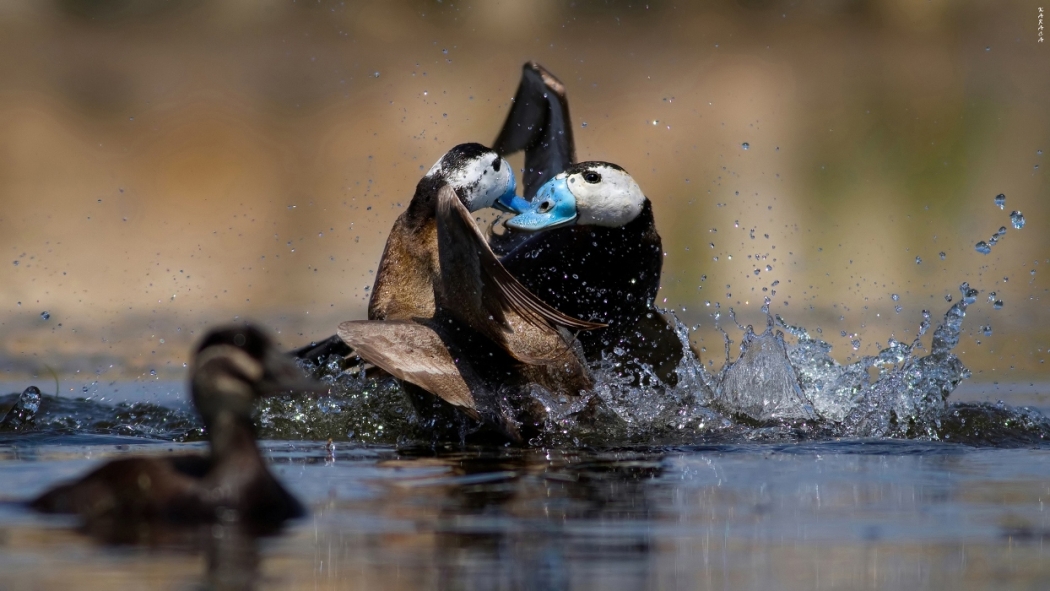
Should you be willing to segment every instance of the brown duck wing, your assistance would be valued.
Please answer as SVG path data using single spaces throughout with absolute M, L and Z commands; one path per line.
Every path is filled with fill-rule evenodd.
M 338 326 L 338 335 L 363 359 L 381 368 L 397 378 L 415 384 L 451 404 L 460 408 L 474 419 L 478 418 L 475 400 L 460 367 L 456 365 L 445 343 L 437 332 L 429 327 L 409 321 L 346 321 Z
M 573 330 L 591 330 L 604 327 L 604 324 L 585 321 L 568 316 L 549 306 L 529 291 L 503 267 L 452 188 L 446 185 L 438 192 L 437 224 L 439 259 L 442 272 L 441 285 L 437 289 L 444 295 L 442 304 L 474 329 L 485 334 L 490 333 L 486 328 L 493 320 L 508 329 L 507 312 L 512 311 L 531 324 L 544 329 L 563 327 Z

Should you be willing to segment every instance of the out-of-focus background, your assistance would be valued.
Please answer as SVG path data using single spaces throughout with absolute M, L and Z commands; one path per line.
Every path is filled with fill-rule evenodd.
M 1046 231 L 1050 198 L 1050 43 L 1038 43 L 1039 1 L 889 0 L 686 2 L 502 0 L 498 2 L 273 0 L 5 0 L 0 12 L 0 381 L 34 375 L 180 378 L 191 341 L 210 323 L 253 317 L 273 327 L 288 348 L 331 333 L 339 320 L 364 317 L 368 292 L 388 228 L 410 198 L 417 179 L 450 146 L 465 141 L 491 142 L 503 121 L 525 60 L 538 60 L 567 85 L 579 157 L 617 162 L 632 173 L 653 201 L 666 252 L 661 302 L 698 329 L 693 337 L 718 367 L 723 345 L 711 313 L 735 308 L 740 322 L 764 325 L 761 303 L 768 295 L 773 311 L 835 344 L 836 358 L 873 353 L 891 337 L 911 341 L 925 309 L 940 317 L 964 280 L 981 291 L 958 351 L 979 379 L 1017 381 L 1046 376 L 1050 234 Z M 974 251 L 1003 225 L 1008 230 L 987 256 Z M 1021 210 L 1028 223 L 1018 231 L 1010 223 L 1010 211 Z M 1005 210 L 992 202 L 1005 193 Z

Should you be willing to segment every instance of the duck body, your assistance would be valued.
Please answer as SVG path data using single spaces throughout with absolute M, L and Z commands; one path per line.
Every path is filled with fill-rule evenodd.
M 649 366 L 664 383 L 676 382 L 675 370 L 683 354 L 683 346 L 669 323 L 655 308 L 654 301 L 659 289 L 663 258 L 662 242 L 656 227 L 651 202 L 621 167 L 603 162 L 585 162 L 570 166 L 541 187 L 526 211 L 506 223 L 519 231 L 538 231 L 503 257 L 501 261 L 525 286 L 550 305 L 571 316 L 603 323 L 608 327 L 577 335 L 588 360 L 594 362 L 611 355 L 625 367 Z
M 247 464 L 235 466 L 214 466 L 209 457 L 188 455 L 168 458 L 130 458 L 111 461 L 75 482 L 57 487 L 35 499 L 30 505 L 40 512 L 78 514 L 91 524 L 107 519 L 113 522 L 161 522 L 187 524 L 222 521 L 226 510 L 235 513 L 237 520 L 256 525 L 273 525 L 306 515 L 304 507 L 266 470 Z M 231 482 L 227 475 L 232 471 L 250 469 L 250 476 Z
M 187 525 L 211 522 L 235 522 L 262 530 L 273 528 L 286 520 L 306 514 L 303 507 L 270 472 L 256 444 L 252 413 L 255 399 L 280 391 L 301 389 L 316 390 L 321 386 L 304 378 L 291 358 L 283 356 L 263 333 L 250 325 L 209 332 L 195 355 L 190 386 L 193 401 L 205 424 L 211 450 L 208 456 L 138 457 L 113 460 L 74 482 L 55 487 L 32 501 L 29 506 L 44 513 L 69 513 L 81 515 L 89 528 L 133 528 L 143 524 Z
M 504 266 L 528 288 L 547 303 L 570 316 L 605 323 L 610 326 L 580 335 L 582 340 L 599 340 L 637 321 L 639 317 L 650 311 L 658 289 L 663 256 L 660 236 L 656 231 L 650 202 L 646 200 L 643 210 L 637 218 L 622 227 L 609 227 L 576 225 L 559 228 L 535 234 L 501 259 Z

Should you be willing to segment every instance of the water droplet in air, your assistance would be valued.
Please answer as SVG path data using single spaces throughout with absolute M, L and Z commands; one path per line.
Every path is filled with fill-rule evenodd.
M 40 317 L 45 321 L 50 319 L 50 315 L 48 311 L 45 311 L 41 312 Z
M 18 266 L 19 265 L 19 261 L 17 260 L 12 261 L 12 262 L 14 266 Z M 712 246 L 713 248 L 713 243 Z
M 915 258 L 915 263 L 917 264 L 921 264 L 922 262 L 922 261 L 921 257 L 917 256 Z
M 150 375 L 152 376 L 156 376 L 157 374 L 156 370 L 155 369 L 151 369 L 150 371 Z
M 899 295 L 895 293 L 891 295 L 891 299 L 894 301 L 899 301 Z
M 586 128 L 588 126 L 587 122 L 582 122 L 581 125 L 582 128 Z
M 380 77 L 380 73 L 379 71 L 375 71 L 373 74 L 374 79 L 375 78 L 379 78 Z
M 902 306 L 898 305 L 896 306 L 895 307 L 895 312 L 899 314 L 902 310 Z
M 749 150 L 750 146 L 748 142 L 744 142 L 741 146 L 743 150 Z
M 993 304 L 994 309 L 998 310 L 1002 308 L 1004 304 L 1002 300 L 996 300 Z
M 983 241 L 979 241 L 975 246 L 975 250 L 980 253 L 986 255 L 991 252 L 991 248 L 987 242 Z
M 985 326 L 982 326 L 980 329 L 983 335 L 986 336 L 990 336 L 993 334 L 992 327 L 989 325 Z
M 943 252 L 939 252 L 939 256 L 941 260 L 945 260 L 946 258 L 946 253 L 942 251 Z
M 1014 211 L 1011 212 L 1010 216 L 1012 224 L 1015 229 L 1020 229 L 1024 227 L 1025 223 L 1025 219 L 1023 215 L 1020 211 Z
M 1000 209 L 1004 209 L 1006 198 L 1005 194 L 1000 193 L 996 196 L 994 200 L 995 205 L 999 207 Z

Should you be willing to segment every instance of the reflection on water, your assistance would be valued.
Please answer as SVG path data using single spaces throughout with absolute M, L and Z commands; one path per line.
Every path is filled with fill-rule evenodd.
M 68 531 L 69 522 L 30 515 L 15 503 L 0 504 L 0 571 L 11 588 L 72 586 L 178 588 L 206 583 L 216 588 L 242 588 L 253 583 L 264 588 L 418 589 L 755 589 L 1029 588 L 1050 577 L 1044 540 L 1050 535 L 1050 520 L 1042 507 L 1050 488 L 1044 471 L 1048 450 L 978 450 L 954 445 L 906 442 L 847 441 L 784 445 L 718 445 L 683 448 L 592 451 L 441 451 L 341 445 L 327 463 L 324 443 L 268 443 L 277 474 L 312 508 L 312 516 L 293 524 L 281 535 L 254 540 L 222 527 L 144 547 L 109 547 Z M 75 449 L 65 443 L 9 443 L 0 446 L 0 499 L 24 498 L 110 455 L 126 452 L 111 444 L 83 445 L 55 460 L 52 451 Z

